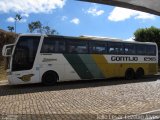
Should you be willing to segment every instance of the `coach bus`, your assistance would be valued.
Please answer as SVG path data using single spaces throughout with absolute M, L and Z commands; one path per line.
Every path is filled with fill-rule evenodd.
M 156 43 L 146 42 L 132 42 L 126 41 L 110 38 L 101 37 L 87 36 L 74 37 L 53 35 L 53 36 L 48 35 L 26 34 L 21 34 L 19 36 L 14 44 L 5 45 L 3 48 L 2 54 L 9 59 L 7 72 L 8 76 L 9 83 L 12 84 L 42 83 L 46 85 L 51 85 L 57 82 L 62 81 L 80 80 L 95 79 L 103 79 L 115 77 L 123 77 L 130 80 L 136 78 L 140 78 L 146 75 L 153 75 L 157 73 L 158 65 L 158 49 Z

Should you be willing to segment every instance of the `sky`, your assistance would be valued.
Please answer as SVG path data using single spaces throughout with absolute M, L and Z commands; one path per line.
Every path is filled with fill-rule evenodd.
M 28 28 L 28 24 L 34 21 L 40 21 L 45 26 L 47 25 L 56 30 L 60 35 L 71 36 L 79 36 L 83 35 L 96 36 L 101 36 L 106 37 L 117 38 L 125 40 L 132 40 L 135 31 L 140 28 L 145 28 L 153 26 L 160 28 L 160 17 L 150 14 L 124 8 L 116 7 L 111 6 L 92 3 L 84 2 L 73 0 L 0 0 L 0 29 L 8 30 L 7 26 L 14 26 L 14 18 L 16 14 L 20 14 L 22 16 L 22 20 L 17 23 L 17 33 L 27 33 L 29 32 Z

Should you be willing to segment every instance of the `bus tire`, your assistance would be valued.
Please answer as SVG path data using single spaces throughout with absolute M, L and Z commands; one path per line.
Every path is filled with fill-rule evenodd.
M 54 85 L 58 80 L 58 76 L 56 72 L 52 71 L 48 71 L 44 73 L 42 77 L 42 84 L 47 85 Z
M 133 69 L 132 68 L 128 68 L 125 73 L 125 78 L 126 80 L 130 80 L 134 79 L 135 75 L 135 73 Z
M 144 75 L 144 69 L 142 68 L 138 68 L 136 71 L 136 78 L 138 79 L 143 77 Z

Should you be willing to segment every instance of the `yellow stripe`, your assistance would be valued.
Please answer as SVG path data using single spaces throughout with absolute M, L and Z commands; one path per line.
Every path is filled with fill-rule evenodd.
M 108 63 L 104 56 L 102 55 L 92 54 L 92 56 L 99 68 L 105 77 L 108 78 L 110 77 L 110 74 L 112 74 L 111 72 L 110 70 L 109 72 L 110 68 L 108 68 Z

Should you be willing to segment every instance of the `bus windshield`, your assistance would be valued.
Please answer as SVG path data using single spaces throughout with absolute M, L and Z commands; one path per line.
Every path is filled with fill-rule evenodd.
M 14 54 L 13 55 L 12 70 L 12 71 L 16 71 L 27 70 L 32 69 L 34 62 L 38 47 L 40 39 L 40 37 L 36 36 L 23 36 L 21 37 L 20 37 L 15 48 Z

